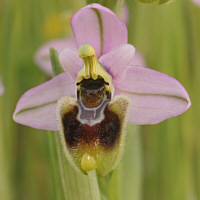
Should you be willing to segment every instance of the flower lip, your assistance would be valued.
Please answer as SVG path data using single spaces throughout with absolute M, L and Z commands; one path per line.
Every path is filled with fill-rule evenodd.
M 127 114 L 129 103 L 128 99 L 122 96 L 118 96 L 113 99 L 114 100 L 108 103 L 103 111 L 104 118 L 98 123 L 94 124 L 90 124 L 82 123 L 77 116 L 80 108 L 78 104 L 74 98 L 70 97 L 63 97 L 58 101 L 57 110 L 57 117 L 59 124 L 59 128 L 61 136 L 63 146 L 66 156 L 77 171 L 89 171 L 97 168 L 97 173 L 100 178 L 106 175 L 115 168 L 121 157 L 123 150 L 126 130 L 125 132 Z

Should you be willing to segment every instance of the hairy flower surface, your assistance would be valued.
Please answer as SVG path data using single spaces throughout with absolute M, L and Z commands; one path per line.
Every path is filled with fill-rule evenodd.
M 179 115 L 189 108 L 191 104 L 188 94 L 182 85 L 175 79 L 169 76 L 147 68 L 132 65 L 135 49 L 132 45 L 127 44 L 127 29 L 125 24 L 109 9 L 97 4 L 92 4 L 83 8 L 72 17 L 71 22 L 77 49 L 68 47 L 63 50 L 59 55 L 59 59 L 65 70 L 67 71 L 60 74 L 48 81 L 28 91 L 20 98 L 13 116 L 16 122 L 29 126 L 40 129 L 60 131 L 63 146 L 66 156 L 70 162 L 77 170 L 88 171 L 95 169 L 100 177 L 104 176 L 113 169 L 115 168 L 121 156 L 123 150 L 125 134 L 125 129 L 127 121 L 133 124 L 156 124 L 168 118 Z

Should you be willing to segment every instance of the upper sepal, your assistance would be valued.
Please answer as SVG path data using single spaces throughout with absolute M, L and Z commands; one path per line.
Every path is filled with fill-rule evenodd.
M 71 20 L 71 24 L 77 44 L 78 48 L 84 44 L 88 44 L 92 46 L 96 51 L 98 58 L 103 55 L 107 53 L 114 48 L 120 45 L 127 43 L 127 29 L 125 24 L 116 16 L 114 12 L 113 12 L 107 8 L 95 3 L 87 6 L 83 8 L 76 13 L 74 15 Z

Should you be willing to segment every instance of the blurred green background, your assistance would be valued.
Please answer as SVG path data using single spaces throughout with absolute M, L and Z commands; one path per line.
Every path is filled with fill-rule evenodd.
M 102 192 L 102 199 L 106 199 L 109 195 L 110 199 L 137 200 L 200 200 L 200 137 L 199 133 L 200 125 L 199 121 L 200 109 L 199 101 L 200 97 L 200 7 L 196 6 L 189 0 L 176 0 L 169 4 L 160 6 L 156 3 L 150 4 L 144 4 L 131 0 L 127 0 L 129 11 L 129 43 L 133 44 L 145 57 L 148 67 L 165 73 L 178 79 L 188 91 L 192 102 L 192 107 L 180 116 L 169 119 L 157 125 L 149 126 L 140 126 L 128 125 L 127 142 L 124 156 L 119 166 L 111 175 L 108 194 Z M 46 42 L 55 38 L 70 37 L 69 16 L 64 23 L 58 24 L 55 16 L 63 12 L 70 16 L 86 4 L 84 0 L 36 0 L 32 1 L 18 0 L 0 0 L 0 73 L 5 89 L 4 95 L 0 97 L 0 200 L 53 200 L 57 199 L 62 200 L 67 199 L 63 188 L 62 175 L 59 171 L 57 157 L 52 133 L 34 129 L 17 124 L 11 119 L 19 97 L 27 90 L 42 83 L 50 78 L 34 64 L 33 57 L 37 49 Z M 99 186 L 102 191 L 106 191 L 104 183 L 108 177 L 99 181 Z

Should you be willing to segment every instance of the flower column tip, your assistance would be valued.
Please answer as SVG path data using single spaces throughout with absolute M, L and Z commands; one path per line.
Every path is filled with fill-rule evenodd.
M 88 79 L 92 77 L 95 81 L 98 77 L 98 61 L 95 49 L 90 45 L 88 44 L 83 44 L 85 45 L 81 45 L 78 52 L 79 57 L 83 59 L 84 65 L 84 75 L 85 79 Z

